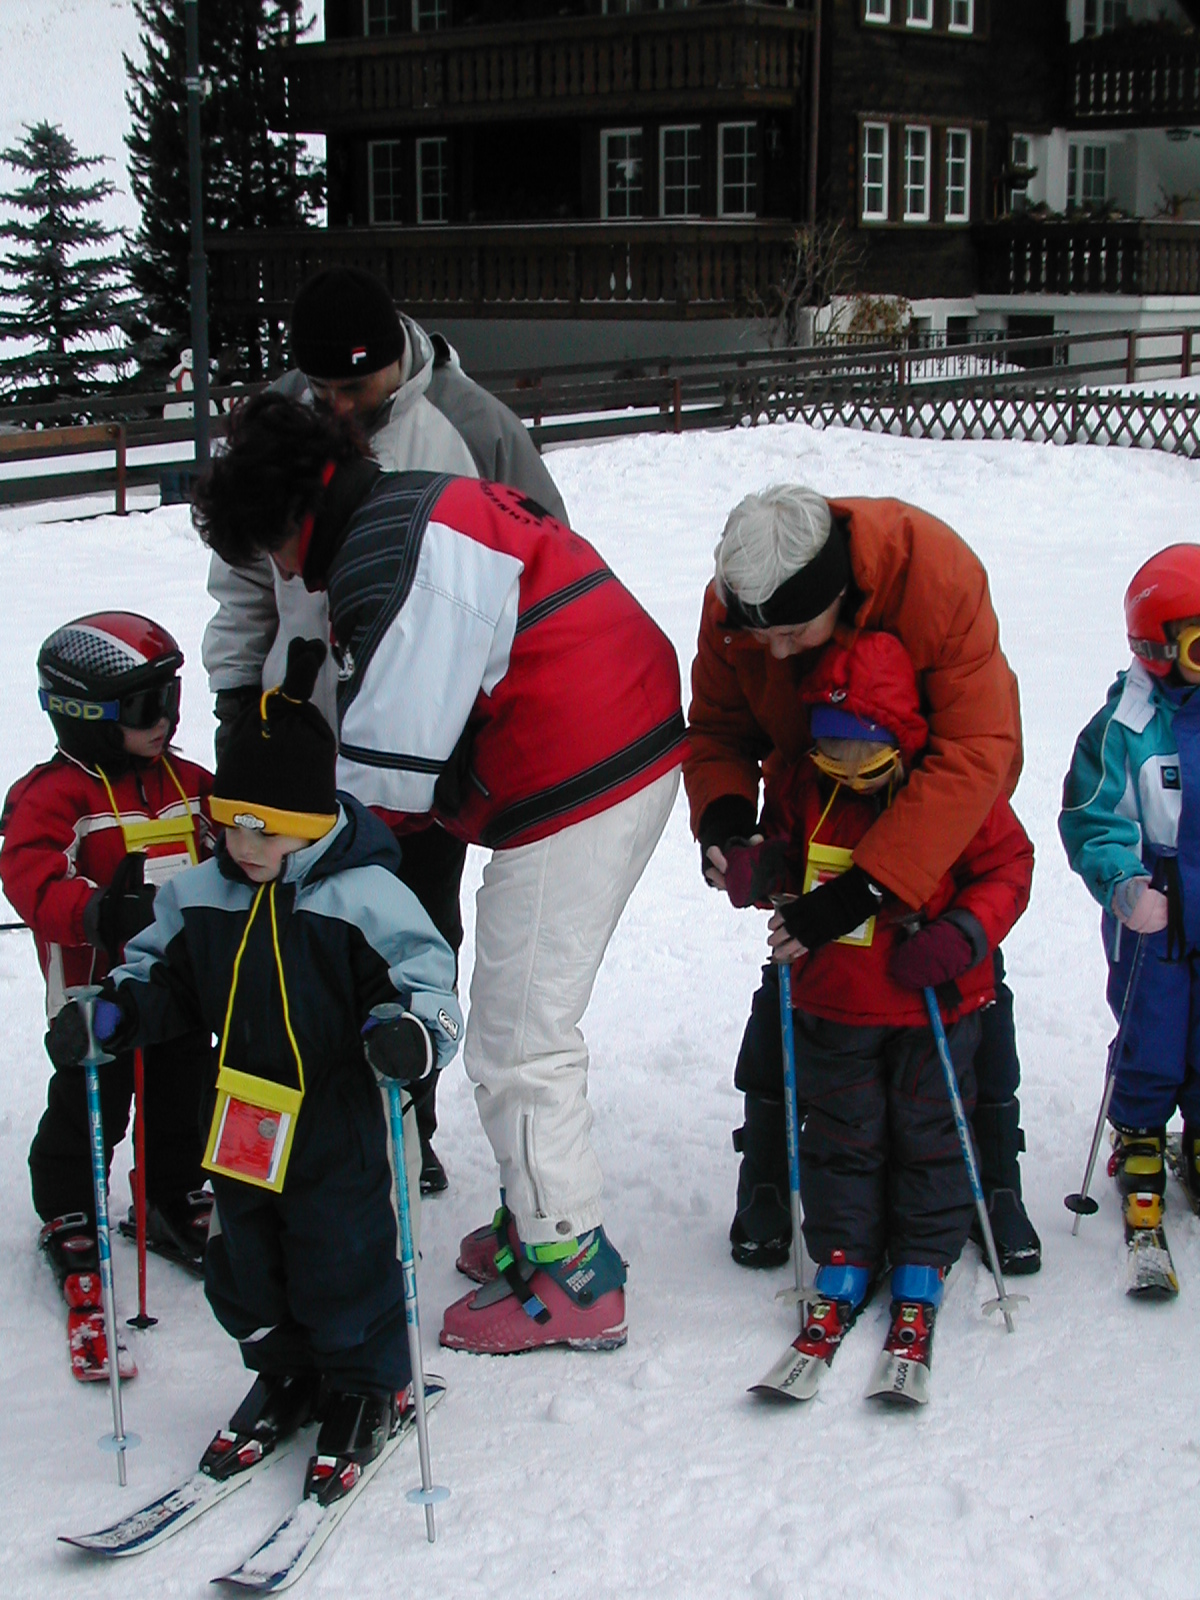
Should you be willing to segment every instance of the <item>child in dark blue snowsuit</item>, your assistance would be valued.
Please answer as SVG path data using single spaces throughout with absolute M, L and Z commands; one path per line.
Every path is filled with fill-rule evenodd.
M 320 1472 L 317 1462 L 364 1463 L 377 1455 L 398 1424 L 411 1376 L 398 1244 L 394 1155 L 380 1076 L 411 1084 L 453 1056 L 461 1030 L 453 955 L 397 872 L 400 850 L 390 832 L 364 807 L 335 791 L 336 742 L 309 698 L 325 647 L 294 639 L 284 684 L 242 715 L 222 753 L 211 799 L 212 816 L 226 831 L 216 859 L 171 880 L 158 892 L 154 923 L 130 943 L 96 1006 L 96 1037 L 120 1049 L 201 1027 L 219 1042 L 204 1117 L 215 1201 L 206 1262 L 206 1294 L 220 1322 L 240 1343 L 244 1363 L 262 1376 L 210 1450 L 223 1460 L 277 1440 L 316 1411 L 323 1420 L 311 1473 L 332 1483 L 342 1469 Z M 56 1020 L 48 1043 L 57 1060 L 79 1059 L 80 1017 L 73 1005 Z M 377 1023 L 372 1008 L 398 1001 L 403 1015 Z M 410 1149 L 420 1166 L 414 1118 Z
M 1107 998 L 1116 1017 L 1129 1007 L 1120 1058 L 1113 1063 L 1114 1083 L 1109 1113 L 1115 1146 L 1110 1169 L 1117 1179 L 1128 1227 L 1156 1227 L 1162 1218 L 1166 1124 L 1177 1108 L 1183 1114 L 1184 1177 L 1194 1198 L 1200 1201 L 1200 688 L 1200 545 L 1175 545 L 1156 554 L 1134 576 L 1125 599 L 1126 626 L 1134 660 L 1110 688 L 1106 703 L 1079 736 L 1065 783 L 1059 829 L 1071 865 L 1103 908 L 1102 930 L 1109 971 Z M 1144 951 L 1135 986 L 1129 984 L 1140 936 Z

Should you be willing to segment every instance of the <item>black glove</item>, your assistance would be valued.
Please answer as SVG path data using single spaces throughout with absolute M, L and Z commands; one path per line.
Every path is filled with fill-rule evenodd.
M 70 999 L 52 1020 L 45 1038 L 46 1051 L 57 1070 L 75 1068 L 82 1064 L 88 1048 L 87 1028 L 82 1007 L 78 1001 Z M 96 998 L 93 1014 L 93 1030 L 96 1041 L 102 1047 L 114 1046 L 119 1049 L 135 1035 L 137 1024 L 137 1007 L 130 995 L 110 984 L 105 984 L 102 994 Z
M 155 887 L 144 883 L 146 856 L 141 852 L 132 852 L 122 859 L 108 887 L 93 894 L 84 909 L 83 922 L 85 936 L 90 944 L 103 951 L 113 965 L 120 961 L 124 944 L 154 920 Z
M 413 1014 L 406 1012 L 401 1015 L 384 1019 L 371 1016 L 363 1030 L 364 1051 L 369 1064 L 380 1077 L 410 1085 L 417 1083 L 429 1073 L 435 1064 L 435 1055 L 431 1037 L 424 1023 Z
M 216 691 L 214 711 L 218 723 L 214 735 L 214 747 L 216 762 L 220 763 L 234 726 L 243 713 L 250 707 L 257 707 L 261 698 L 261 689 L 254 684 Z
M 728 842 L 734 838 L 744 839 L 755 832 L 757 816 L 755 803 L 742 795 L 725 795 L 711 802 L 702 814 L 698 829 L 698 838 L 702 859 L 702 872 L 707 883 L 706 869 L 711 865 L 707 852 L 710 847 L 717 846 L 725 855 Z
M 859 866 L 851 866 L 849 870 L 780 908 L 787 932 L 810 951 L 837 940 L 854 930 L 878 910 L 882 900 L 882 892 Z

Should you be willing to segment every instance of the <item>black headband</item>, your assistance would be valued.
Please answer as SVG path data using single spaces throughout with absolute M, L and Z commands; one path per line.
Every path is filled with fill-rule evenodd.
M 756 629 L 786 626 L 799 626 L 811 621 L 829 608 L 848 586 L 851 577 L 848 548 L 844 532 L 835 522 L 822 548 L 812 560 L 786 580 L 762 603 L 753 606 L 731 594 L 727 604 L 727 625 L 734 629 L 743 628 Z

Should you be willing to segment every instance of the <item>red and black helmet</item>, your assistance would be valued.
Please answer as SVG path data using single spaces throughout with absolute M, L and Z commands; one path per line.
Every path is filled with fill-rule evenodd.
M 173 732 L 178 720 L 179 695 L 178 674 L 185 658 L 176 640 L 162 626 L 139 614 L 115 611 L 85 615 L 57 629 L 42 645 L 38 658 L 39 702 L 51 717 L 62 750 L 89 765 L 121 758 L 125 752 L 120 727 L 149 727 L 166 716 Z
M 1177 655 L 1177 645 L 1166 636 L 1165 625 L 1191 617 L 1200 617 L 1200 544 L 1182 543 L 1169 546 L 1155 554 L 1136 572 L 1127 589 L 1124 605 L 1129 646 L 1149 672 L 1157 676 L 1167 676 Z

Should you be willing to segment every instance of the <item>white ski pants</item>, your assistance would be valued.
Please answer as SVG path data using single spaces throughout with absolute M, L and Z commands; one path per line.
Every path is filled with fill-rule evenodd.
M 500 1181 L 523 1243 L 549 1243 L 581 1234 L 601 1223 L 601 1171 L 589 1143 L 591 1113 L 587 1101 L 588 1050 L 579 1026 L 610 938 L 666 824 L 678 791 L 680 771 L 676 768 L 614 807 L 530 845 L 496 851 L 485 868 L 477 898 L 476 943 L 464 1061 L 484 1127 L 500 1167 Z

